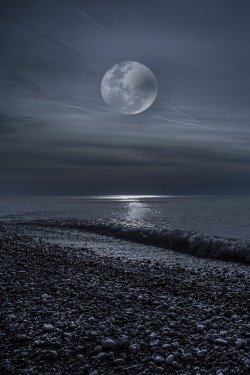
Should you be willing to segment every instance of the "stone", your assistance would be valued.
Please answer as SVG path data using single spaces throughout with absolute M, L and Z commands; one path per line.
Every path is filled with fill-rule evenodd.
M 223 345 L 227 345 L 227 341 L 225 339 L 221 338 L 217 338 L 216 340 L 215 338 L 215 343 L 218 344 Z
M 172 364 L 173 367 L 177 369 L 183 369 L 184 367 L 184 365 L 180 362 L 176 361 L 173 361 Z
M 94 348 L 93 353 L 96 354 L 101 352 L 102 351 L 102 347 L 100 346 L 98 346 Z
M 23 334 L 17 334 L 16 337 L 16 341 L 21 342 L 27 341 L 27 336 Z
M 77 346 L 75 350 L 77 351 L 75 352 L 82 352 L 84 349 L 84 347 L 79 345 L 80 346 Z
M 245 340 L 239 339 L 237 339 L 236 342 L 236 347 L 240 349 L 241 348 L 244 346 L 245 342 Z
M 184 361 L 192 361 L 193 359 L 192 353 L 187 353 L 183 355 L 182 358 Z
M 56 360 L 58 357 L 58 355 L 57 351 L 51 350 L 49 352 L 49 358 L 53 360 Z
M 46 300 L 48 300 L 52 298 L 52 296 L 48 294 L 45 293 L 41 295 L 41 299 Z
M 16 315 L 14 314 L 10 314 L 7 316 L 7 320 L 15 320 L 16 319 Z
M 165 363 L 168 364 L 172 364 L 172 363 L 174 360 L 174 356 L 173 355 L 169 355 L 166 359 Z
M 104 340 L 102 344 L 102 349 L 114 349 L 117 345 L 117 344 L 113 339 L 107 338 L 109 339 Z
M 158 374 L 164 374 L 165 372 L 164 368 L 160 367 L 158 367 L 158 366 L 154 368 L 154 372 Z
M 135 344 L 130 345 L 129 348 L 129 352 L 135 354 L 139 352 L 140 350 L 140 345 L 135 343 Z
M 230 318 L 234 315 L 234 312 L 231 310 L 227 310 L 224 312 L 224 316 Z
M 250 359 L 246 359 L 244 362 L 244 365 L 245 367 L 250 369 Z
M 54 328 L 52 324 L 48 324 L 44 323 L 43 327 L 43 331 L 46 332 L 51 332 L 53 329 Z
M 122 358 L 116 358 L 118 359 L 114 359 L 113 364 L 116 366 L 121 366 L 125 364 L 125 360 Z
M 198 350 L 196 353 L 197 357 L 200 358 L 204 357 L 206 351 L 202 350 Z
M 122 337 L 118 338 L 117 343 L 118 346 L 122 348 L 126 348 L 129 347 L 129 338 L 126 336 L 120 336 Z
M 205 329 L 205 325 L 201 324 L 197 324 L 196 327 L 198 332 L 203 332 Z
M 165 362 L 165 358 L 164 357 L 160 355 L 154 354 L 151 358 L 154 362 L 158 364 L 163 363 Z
M 101 352 L 96 355 L 96 359 L 101 361 L 102 360 L 107 359 L 109 357 L 107 352 Z

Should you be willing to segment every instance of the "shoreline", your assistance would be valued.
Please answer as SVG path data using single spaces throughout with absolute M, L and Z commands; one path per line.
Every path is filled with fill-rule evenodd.
M 249 298 L 250 270 L 244 265 L 223 263 L 214 269 L 201 257 L 196 265 L 186 264 L 179 257 L 177 263 L 162 263 L 158 261 L 146 259 L 130 259 L 125 256 L 105 256 L 91 248 L 90 243 L 78 248 L 47 243 L 38 238 L 36 242 L 26 233 L 24 228 L 13 225 L 0 224 L 0 259 L 1 269 L 0 280 L 2 299 L 1 311 L 0 374 L 67 374 L 86 375 L 141 374 L 209 374 L 213 375 L 248 374 L 250 367 L 249 349 L 250 345 L 250 303 Z
M 87 232 L 96 235 L 100 235 L 115 239 L 122 240 L 137 244 L 159 248 L 197 257 L 233 262 L 250 265 L 250 242 L 239 238 L 226 238 L 219 236 L 211 236 L 197 232 L 177 229 L 163 229 L 150 226 L 126 226 L 114 223 L 106 223 L 96 220 L 88 222 L 75 219 L 65 220 L 42 220 L 37 220 L 20 222 L 17 224 L 33 230 L 36 227 L 42 229 L 60 230 L 71 232 L 69 231 Z

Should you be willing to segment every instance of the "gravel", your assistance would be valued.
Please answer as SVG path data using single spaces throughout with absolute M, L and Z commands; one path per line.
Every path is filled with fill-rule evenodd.
M 245 267 L 238 264 L 223 263 L 215 268 L 209 267 L 206 261 L 189 266 L 181 262 L 168 264 L 145 260 L 133 260 L 120 256 L 116 257 L 101 255 L 87 246 L 81 248 L 63 247 L 40 240 L 35 241 L 27 235 L 24 228 L 0 224 L 0 293 L 1 299 L 0 322 L 0 374 L 75 375 L 111 375 L 115 374 L 140 375 L 147 374 L 214 375 L 249 374 L 250 364 L 250 303 L 249 294 L 250 274 Z

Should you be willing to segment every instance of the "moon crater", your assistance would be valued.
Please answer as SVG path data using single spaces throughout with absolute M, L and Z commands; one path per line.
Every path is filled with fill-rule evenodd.
M 157 81 L 151 70 L 144 65 L 140 63 L 132 61 L 124 61 L 126 62 L 121 62 L 115 65 L 106 72 L 102 80 L 101 87 L 101 93 L 106 104 L 116 111 L 125 114 L 137 114 L 147 109 L 154 101 L 157 95 Z

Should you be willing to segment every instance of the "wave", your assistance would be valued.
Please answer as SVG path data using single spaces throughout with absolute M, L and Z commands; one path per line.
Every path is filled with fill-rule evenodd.
M 129 241 L 160 247 L 165 249 L 177 251 L 186 253 L 201 257 L 206 257 L 246 263 L 250 263 L 250 242 L 233 238 L 225 238 L 217 236 L 210 236 L 192 231 L 187 231 L 176 229 L 169 229 L 159 228 L 148 225 L 138 225 L 126 224 L 118 222 L 92 221 L 87 221 L 74 219 L 64 220 L 43 220 L 42 219 L 29 222 L 22 222 L 21 224 L 36 226 L 62 228 L 88 231 Z

